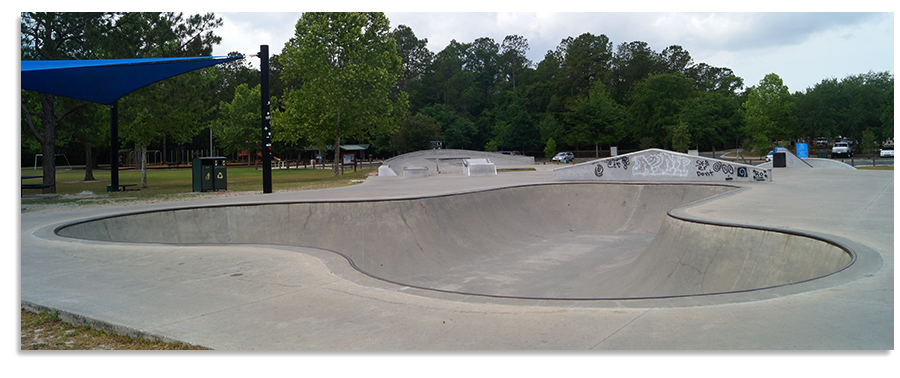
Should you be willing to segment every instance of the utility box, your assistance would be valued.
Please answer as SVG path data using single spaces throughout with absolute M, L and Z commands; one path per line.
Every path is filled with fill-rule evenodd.
M 226 161 L 225 157 L 201 157 L 193 159 L 192 164 L 192 190 L 196 192 L 201 192 L 227 189 L 227 176 Z
M 773 158 L 773 167 L 776 168 L 785 168 L 786 166 L 786 156 L 785 152 L 775 152 Z

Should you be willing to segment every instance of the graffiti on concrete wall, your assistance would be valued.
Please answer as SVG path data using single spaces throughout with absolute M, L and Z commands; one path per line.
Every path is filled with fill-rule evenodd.
M 742 164 L 671 152 L 663 150 L 653 149 L 621 156 L 617 156 L 598 160 L 582 165 L 554 170 L 554 178 L 565 180 L 613 180 L 664 181 L 675 180 L 698 181 L 771 181 L 771 172 L 765 169 L 759 169 Z
M 628 170 L 630 162 L 629 158 L 625 156 L 617 158 L 605 160 L 605 165 L 610 169 L 619 169 Z M 594 174 L 598 177 L 602 177 L 604 172 L 603 162 L 600 162 L 595 165 Z
M 730 181 L 735 171 L 734 166 L 721 162 L 714 162 L 711 167 L 708 160 L 695 160 L 696 168 L 696 175 L 699 177 L 712 177 L 718 173 L 725 175 L 725 180 Z M 738 168 L 740 169 L 744 169 L 744 175 L 738 177 L 746 177 L 746 168 Z
M 753 179 L 756 181 L 768 181 L 768 175 L 766 171 L 756 170 L 754 168 L 753 173 Z
M 684 177 L 688 175 L 687 167 L 690 165 L 690 159 L 685 157 L 663 153 L 651 153 L 634 157 L 634 166 L 632 170 L 632 175 L 649 176 L 677 176 Z

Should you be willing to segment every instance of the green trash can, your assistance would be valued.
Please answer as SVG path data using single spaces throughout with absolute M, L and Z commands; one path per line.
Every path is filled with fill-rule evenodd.
M 213 185 L 215 190 L 227 190 L 227 171 L 226 162 L 224 158 L 222 158 L 215 161 L 213 171 L 214 178 L 213 179 Z
M 226 185 L 227 175 L 224 157 L 201 157 L 193 159 L 192 164 L 192 190 L 196 192 L 202 192 L 222 189 L 223 190 L 227 189 Z
M 817 153 L 817 157 L 820 158 L 828 158 L 828 152 L 826 151 L 818 151 Z

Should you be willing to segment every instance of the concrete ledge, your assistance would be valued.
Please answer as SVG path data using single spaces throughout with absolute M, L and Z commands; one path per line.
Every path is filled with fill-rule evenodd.
M 488 159 L 464 159 L 464 173 L 469 176 L 496 175 L 497 173 L 496 166 Z
M 397 173 L 391 168 L 383 165 L 379 167 L 378 174 L 380 176 L 397 176 Z
M 556 169 L 553 173 L 555 180 L 590 181 L 631 181 L 654 182 L 681 181 L 698 182 L 772 182 L 772 169 L 697 156 L 659 149 L 649 149 L 628 154 L 596 160 L 576 165 Z
M 403 170 L 403 178 L 415 178 L 428 177 L 429 175 L 427 167 L 405 167 Z

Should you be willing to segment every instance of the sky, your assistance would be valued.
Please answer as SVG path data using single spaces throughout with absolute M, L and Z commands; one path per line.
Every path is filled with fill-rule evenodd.
M 606 35 L 614 46 L 634 41 L 647 42 L 654 51 L 659 52 L 671 45 L 679 45 L 690 53 L 694 62 L 732 69 L 736 75 L 744 79 L 745 86 L 756 85 L 768 73 L 777 73 L 791 92 L 804 91 L 827 78 L 839 79 L 872 71 L 894 73 L 894 15 L 890 9 L 887 13 L 835 12 L 817 13 L 794 12 L 782 13 L 728 12 L 724 13 L 646 12 L 385 12 L 390 21 L 392 29 L 401 24 L 409 26 L 419 39 L 428 39 L 427 48 L 435 53 L 445 48 L 451 40 L 466 44 L 482 37 L 488 37 L 500 44 L 506 35 L 519 35 L 527 39 L 530 47 L 528 58 L 536 65 L 549 50 L 555 50 L 561 40 L 585 33 Z M 222 37 L 222 43 L 214 48 L 214 55 L 225 55 L 234 50 L 247 55 L 258 53 L 260 45 L 267 44 L 271 54 L 280 54 L 285 44 L 293 35 L 295 25 L 302 12 L 255 13 L 251 12 L 215 12 L 225 24 L 215 32 Z M 258 61 L 253 57 L 249 62 L 258 68 Z

